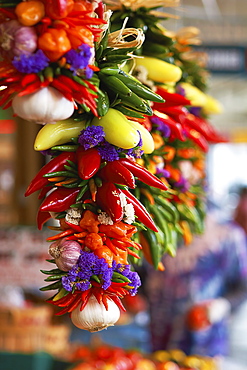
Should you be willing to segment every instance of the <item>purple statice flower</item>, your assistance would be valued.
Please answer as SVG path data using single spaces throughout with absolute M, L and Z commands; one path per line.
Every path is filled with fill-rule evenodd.
M 87 68 L 90 60 L 93 54 L 92 49 L 89 45 L 85 44 L 80 45 L 77 50 L 72 49 L 65 54 L 66 60 L 70 65 L 70 70 L 72 70 L 75 75 L 78 70 L 82 70 Z M 86 70 L 86 76 L 88 79 L 87 75 L 90 71 Z
M 185 97 L 185 90 L 181 85 L 177 85 L 176 88 L 176 93 L 181 95 Z
M 102 126 L 97 126 L 91 125 L 93 126 L 88 126 L 86 129 L 82 130 L 78 138 L 78 140 L 79 144 L 83 146 L 85 150 L 86 150 L 95 146 L 96 146 L 104 140 L 105 134 Z
M 136 295 L 137 291 L 137 290 L 141 285 L 141 280 L 137 272 L 134 272 L 130 271 L 127 277 L 131 280 L 131 283 L 128 284 L 134 288 L 130 290 L 130 295 L 132 296 Z
M 77 290 L 85 291 L 89 289 L 91 285 L 90 282 L 91 281 L 86 280 L 82 281 L 84 280 L 77 282 L 76 285 Z
M 202 116 L 201 115 L 202 108 L 200 107 L 189 107 L 189 112 L 195 116 L 198 117 Z
M 106 141 L 104 141 L 103 144 L 102 144 L 97 148 L 100 155 L 102 159 L 110 162 L 119 159 L 119 155 L 117 150 L 115 146 L 111 144 Z
M 131 281 L 128 285 L 134 288 L 130 290 L 130 295 L 133 296 L 137 293 L 137 289 L 141 286 L 141 281 L 139 276 L 137 272 L 134 272 L 130 270 L 130 265 L 119 264 L 113 263 L 116 261 L 113 261 L 112 267 L 114 271 L 116 271 L 120 273 Z
M 85 70 L 85 75 L 86 79 L 91 79 L 93 75 L 94 72 L 93 71 L 90 67 L 86 67 Z
M 152 117 L 150 120 L 162 134 L 165 138 L 170 137 L 171 133 L 171 129 L 170 128 L 167 124 L 157 117 Z
M 76 276 L 71 276 L 68 274 L 67 276 L 63 276 L 62 279 L 62 284 L 64 289 L 68 291 L 72 291 L 73 285 L 75 284 L 73 284 L 76 280 Z
M 136 147 L 130 149 L 125 153 L 129 156 L 131 156 L 135 158 L 141 158 L 141 156 L 142 156 L 144 152 L 141 148 L 143 144 L 143 142 L 140 131 L 138 131 L 140 138 L 140 139 L 137 145 L 136 146 Z
M 181 192 L 186 192 L 189 188 L 189 183 L 185 178 L 181 176 L 179 180 L 179 181 L 176 182 L 175 181 L 174 186 L 178 187 Z
M 113 270 L 107 263 L 104 258 L 97 257 L 94 253 L 82 251 L 77 264 L 70 270 L 68 272 L 67 276 L 62 277 L 62 284 L 64 288 L 68 291 L 72 291 L 73 287 L 75 286 L 77 290 L 85 291 L 85 290 L 89 289 L 91 285 L 90 280 L 92 275 L 96 275 L 101 279 L 102 283 L 101 287 L 106 290 L 111 284 L 111 280 L 113 272 Z
M 170 176 L 170 172 L 164 168 L 162 169 L 156 167 L 156 173 L 157 175 L 161 175 L 162 177 L 169 178 Z
M 103 281 L 102 287 L 103 289 L 107 289 L 111 284 L 111 280 L 113 272 L 112 268 L 105 262 L 104 258 L 102 258 L 97 260 L 93 268 L 93 273 L 98 276 L 100 276 Z
M 15 56 L 13 61 L 11 62 L 14 66 L 19 72 L 28 74 L 31 73 L 37 73 L 41 71 L 49 65 L 49 60 L 45 55 L 42 50 L 38 50 L 37 52 L 29 55 L 25 55 L 23 54 L 19 56 Z

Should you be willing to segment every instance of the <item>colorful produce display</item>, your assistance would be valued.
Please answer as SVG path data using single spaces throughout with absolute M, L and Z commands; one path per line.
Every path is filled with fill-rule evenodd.
M 125 350 L 118 347 L 113 347 L 103 343 L 99 345 L 88 347 L 81 345 L 75 350 L 71 360 L 75 365 L 70 366 L 71 370 L 91 370 L 95 369 L 106 370 L 114 369 L 123 370 L 215 370 L 218 368 L 217 361 L 209 357 L 195 356 L 186 356 L 185 353 L 179 350 L 159 351 L 148 355 L 134 349 Z
M 48 220 L 56 220 L 55 226 L 48 226 L 57 233 L 48 239 L 52 268 L 48 271 L 42 270 L 48 283 L 41 291 L 56 291 L 47 302 L 61 308 L 58 314 L 70 313 L 72 322 L 81 329 L 97 331 L 112 325 L 119 319 L 122 298 L 127 295 L 135 295 L 142 282 L 132 266 L 144 257 L 156 268 L 164 269 L 160 259 L 165 252 L 175 255 L 180 239 L 189 244 L 193 233 L 199 233 L 203 230 L 204 198 L 204 156 L 209 144 L 223 140 L 204 117 L 218 104 L 198 89 L 201 79 L 191 73 L 192 64 L 183 59 L 183 48 L 187 43 L 166 34 L 153 10 L 164 2 L 153 4 L 151 10 L 140 5 L 136 8 L 116 1 L 107 3 L 115 9 L 113 15 L 101 1 L 63 0 L 17 1 L 1 1 L 0 18 L 0 76 L 2 88 L 0 92 L 0 106 L 13 108 L 14 114 L 28 121 L 42 125 L 34 143 L 34 149 L 50 157 L 48 163 L 40 169 L 25 192 L 25 197 L 39 191 L 38 198 L 42 200 L 37 215 L 37 225 L 40 230 Z
M 140 27 L 145 35 L 144 43 L 136 52 L 137 58 L 127 63 L 132 75 L 151 88 L 166 101 L 152 103 L 153 114 L 139 121 L 148 129 L 154 139 L 154 150 L 150 153 L 144 153 L 141 159 L 136 160 L 169 187 L 166 192 L 151 188 L 139 181 L 133 192 L 149 212 L 154 220 L 159 232 L 157 233 L 150 229 L 142 230 L 138 233 L 138 240 L 143 247 L 142 252 L 148 262 L 156 268 L 163 268 L 160 261 L 165 252 L 175 257 L 177 247 L 182 244 L 190 245 L 194 234 L 199 234 L 203 232 L 204 224 L 206 187 L 205 156 L 210 145 L 228 140 L 212 126 L 208 120 L 210 114 L 217 114 L 221 112 L 222 108 L 219 102 L 206 93 L 208 73 L 204 66 L 205 55 L 197 54 L 193 49 L 193 45 L 200 43 L 198 36 L 200 31 L 193 27 L 182 29 L 175 33 L 164 28 L 165 22 L 160 24 L 170 15 L 155 9 L 162 5 L 167 7 L 178 6 L 178 1 L 154 1 L 148 6 L 149 2 L 119 1 L 107 1 L 108 7 L 114 11 L 111 20 L 113 29 L 119 28 L 122 21 L 128 19 L 126 25 Z

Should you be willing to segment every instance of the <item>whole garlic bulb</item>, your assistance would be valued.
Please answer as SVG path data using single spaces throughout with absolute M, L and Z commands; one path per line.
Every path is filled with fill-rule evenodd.
M 107 327 L 112 326 L 117 322 L 120 316 L 120 311 L 118 307 L 112 300 L 108 299 L 107 304 L 108 302 L 108 309 L 107 311 L 103 303 L 98 303 L 98 302 L 94 295 L 91 295 L 87 304 L 84 309 L 80 312 L 80 305 L 78 305 L 76 309 L 72 311 L 71 318 L 72 322 L 76 327 L 92 332 L 97 332 L 107 328 Z
M 74 110 L 74 103 L 65 98 L 60 92 L 52 87 L 45 87 L 31 94 L 26 95 L 21 97 L 17 95 L 14 98 L 12 102 L 12 107 L 15 114 L 24 119 L 28 121 L 33 121 L 41 124 L 52 123 L 69 118 L 73 114 Z
M 49 248 L 49 253 L 55 260 L 55 262 L 58 268 L 63 271 L 69 271 L 77 262 L 80 255 L 81 250 L 81 246 L 78 242 L 62 239 L 51 244 Z

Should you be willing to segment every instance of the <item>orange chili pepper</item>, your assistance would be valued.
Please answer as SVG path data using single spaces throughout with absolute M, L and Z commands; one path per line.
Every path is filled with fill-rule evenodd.
M 146 189 L 145 188 L 141 188 L 141 193 L 145 195 L 146 196 L 148 200 L 151 205 L 154 205 L 155 203 L 154 199 L 150 192 Z
M 190 244 L 191 244 L 193 238 L 190 227 L 187 221 L 185 220 L 183 220 L 179 222 L 179 224 L 183 231 L 183 239 L 186 246 Z
M 98 229 L 99 222 L 97 218 L 97 215 L 90 211 L 91 210 L 86 210 L 86 211 L 83 215 L 82 219 L 80 221 L 80 226 L 84 229 L 91 233 L 98 233 L 99 231 L 99 227 Z
M 38 38 L 38 46 L 52 62 L 57 60 L 64 54 L 71 49 L 71 45 L 70 41 L 67 36 L 65 30 L 61 29 L 54 29 L 50 28 Z
M 159 149 L 163 144 L 164 146 L 164 141 L 161 135 L 160 135 L 156 133 L 152 133 L 152 136 L 154 141 L 154 145 L 155 149 Z
M 94 252 L 95 255 L 100 258 L 104 258 L 110 267 L 111 265 L 112 267 L 113 255 L 114 257 L 113 252 L 107 247 L 103 246 L 96 249 Z
M 124 265 L 128 264 L 127 256 L 128 258 L 128 252 L 126 251 L 124 251 L 116 247 L 117 253 L 117 255 L 115 256 L 113 256 L 113 258 L 117 263 L 124 264 Z
M 85 246 L 89 248 L 90 250 L 94 251 L 98 250 L 98 249 L 103 247 L 103 241 L 101 237 L 98 233 L 88 233 L 85 239 Z
M 40 1 L 24 1 L 26 2 L 21 2 L 16 6 L 15 11 L 16 14 L 20 23 L 25 26 L 32 26 L 36 24 L 41 21 L 41 20 L 45 15 L 45 9 L 44 4 Z
M 92 47 L 93 47 L 94 43 L 94 38 L 93 33 L 87 28 L 82 26 L 78 27 L 70 28 L 66 29 L 68 39 L 70 40 L 71 45 L 73 49 L 77 49 L 82 43 L 85 43 Z
M 172 147 L 168 146 L 165 146 L 164 149 L 164 159 L 167 161 L 172 161 L 175 155 L 176 151 L 176 149 Z

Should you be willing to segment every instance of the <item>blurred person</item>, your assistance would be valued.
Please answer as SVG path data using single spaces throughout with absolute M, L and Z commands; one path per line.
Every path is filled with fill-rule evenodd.
M 244 186 L 240 188 L 239 193 L 238 191 L 239 197 L 238 202 L 234 212 L 233 217 L 234 221 L 244 229 L 246 235 L 247 237 L 247 187 Z
M 176 257 L 164 256 L 163 261 L 166 270 L 162 272 L 148 267 L 142 277 L 145 296 L 149 304 L 151 345 L 151 351 L 175 349 L 182 349 L 187 355 L 194 354 L 205 356 L 229 355 L 229 339 L 228 326 L 230 314 L 234 312 L 247 297 L 247 254 L 245 231 L 233 222 L 221 224 L 217 221 L 214 212 L 208 212 L 205 222 L 205 233 L 201 236 L 196 236 L 191 245 L 178 248 Z

